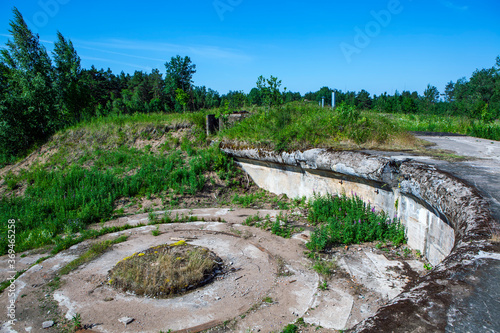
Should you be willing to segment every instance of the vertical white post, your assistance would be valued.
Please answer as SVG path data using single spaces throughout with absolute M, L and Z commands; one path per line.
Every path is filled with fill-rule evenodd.
M 326 98 L 322 97 L 322 104 L 321 105 L 323 109 L 324 107 L 324 103 L 325 99 Z
M 332 91 L 332 111 L 335 107 L 335 93 L 336 92 Z

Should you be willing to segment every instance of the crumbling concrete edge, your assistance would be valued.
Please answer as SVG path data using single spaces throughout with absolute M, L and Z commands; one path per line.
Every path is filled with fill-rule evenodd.
M 264 149 L 229 146 L 222 143 L 221 150 L 233 157 L 316 170 L 331 171 L 360 179 L 360 181 L 372 181 L 387 184 L 390 188 L 423 201 L 445 216 L 455 231 L 455 245 L 451 253 L 427 275 L 383 307 L 374 315 L 353 328 L 352 332 L 408 332 L 416 330 L 431 331 L 445 331 L 450 303 L 457 286 L 463 285 L 464 276 L 473 275 L 478 265 L 475 259 L 483 252 L 499 252 L 499 246 L 491 241 L 492 237 L 499 234 L 498 224 L 494 221 L 488 208 L 488 204 L 474 187 L 452 175 L 427 164 L 410 160 L 398 161 L 385 157 L 371 155 L 367 153 L 352 151 L 339 151 L 324 149 L 312 149 L 304 151 L 284 152 L 277 152 Z

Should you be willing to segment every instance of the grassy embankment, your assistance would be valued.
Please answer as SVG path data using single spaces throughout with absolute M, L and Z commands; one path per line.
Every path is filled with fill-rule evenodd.
M 76 233 L 86 233 L 90 236 L 94 236 L 95 231 L 85 230 L 89 224 L 105 221 L 131 212 L 146 211 L 178 206 L 187 197 L 192 198 L 206 186 L 215 188 L 234 187 L 238 185 L 235 175 L 237 170 L 232 161 L 217 148 L 207 144 L 203 129 L 204 113 L 195 113 L 180 115 L 144 115 L 111 117 L 99 119 L 67 129 L 54 135 L 48 143 L 30 156 L 13 172 L 2 171 L 4 180 L 0 188 L 0 219 L 5 220 L 16 219 L 16 252 L 49 245 L 72 244 L 68 239 L 83 239 Z M 1 224 L 0 252 L 7 253 L 7 224 Z M 62 235 L 73 235 L 64 239 Z
M 0 171 L 3 181 L 0 185 L 0 216 L 2 220 L 16 219 L 16 252 L 53 244 L 58 251 L 86 238 L 97 236 L 96 231 L 87 230 L 87 225 L 129 214 L 183 206 L 233 205 L 243 207 L 260 206 L 271 203 L 273 207 L 288 209 L 288 204 L 262 191 L 247 192 L 248 184 L 230 159 L 215 146 L 209 144 L 204 129 L 206 111 L 181 114 L 139 114 L 97 118 L 59 132 L 15 168 L 8 166 Z M 211 138 L 241 146 L 262 147 L 278 150 L 290 150 L 317 147 L 350 149 L 422 150 L 423 144 L 409 134 L 405 130 L 430 130 L 466 133 L 474 123 L 466 119 L 430 117 L 402 115 L 387 116 L 372 112 L 362 112 L 347 106 L 338 107 L 335 111 L 306 103 L 291 103 L 279 108 L 253 108 L 251 116 Z M 7 253 L 6 223 L 0 227 L 0 252 Z

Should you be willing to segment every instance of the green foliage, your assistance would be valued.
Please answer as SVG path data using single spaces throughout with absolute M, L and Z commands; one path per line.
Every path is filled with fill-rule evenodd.
M 282 81 L 275 77 L 271 75 L 269 79 L 264 78 L 261 74 L 258 79 L 256 84 L 259 91 L 260 96 L 264 105 L 271 107 L 277 107 L 281 106 L 284 102 L 283 96 L 279 89 L 281 85 Z
M 329 260 L 328 259 L 324 259 L 318 256 L 315 256 L 314 264 L 313 265 L 313 269 L 319 274 L 325 277 L 328 277 L 332 275 L 334 271 L 337 267 L 337 265 L 333 259 Z
M 284 217 L 281 213 L 276 217 L 274 223 L 268 215 L 263 219 L 260 218 L 258 214 L 257 215 L 248 217 L 243 224 L 249 226 L 254 226 L 266 230 L 270 230 L 272 234 L 285 238 L 290 238 L 293 233 L 295 232 L 295 228 L 291 225 L 286 215 Z
M 326 147 L 338 146 L 338 142 L 343 140 L 352 141 L 359 144 L 373 141 L 383 143 L 403 133 L 402 129 L 389 119 L 377 114 L 364 115 L 354 107 L 343 104 L 334 111 L 306 103 L 293 102 L 278 108 L 271 108 L 267 111 L 261 110 L 231 127 L 222 131 L 220 135 L 226 139 L 249 142 L 278 150 L 304 149 L 309 147 L 328 146 Z
M 268 296 L 266 297 L 262 300 L 265 304 L 266 303 L 272 304 L 273 302 L 272 298 Z
M 84 169 L 77 163 L 66 169 L 50 170 L 38 168 L 26 173 L 22 178 L 29 184 L 24 197 L 4 197 L 0 199 L 0 218 L 6 220 L 16 215 L 16 230 L 18 235 L 16 248 L 19 252 L 53 243 L 59 234 L 65 232 L 75 233 L 83 230 L 89 224 L 112 218 L 115 200 L 125 197 L 146 196 L 157 193 L 182 193 L 194 194 L 202 189 L 206 180 L 202 173 L 212 170 L 226 177 L 231 177 L 235 172 L 234 163 L 216 147 L 199 149 L 196 154 L 187 159 L 182 158 L 182 152 L 178 150 L 170 154 L 152 155 L 134 148 L 122 148 L 115 151 L 95 151 L 91 156 L 94 161 L 94 168 Z M 3 236 L 0 239 L 0 252 L 6 253 L 7 248 L 7 237 Z M 0 229 L 0 235 L 7 235 L 7 229 L 4 224 Z
M 0 72 L 2 84 L 0 91 L 0 147 L 2 152 L 10 154 L 19 154 L 36 142 L 44 139 L 59 127 L 59 116 L 55 104 L 56 96 L 53 84 L 51 61 L 44 46 L 40 42 L 38 35 L 32 33 L 28 28 L 20 12 L 14 7 L 14 19 L 10 22 L 12 38 L 0 52 Z
M 341 244 L 349 244 L 374 241 L 379 240 L 383 241 L 387 240 L 392 242 L 397 245 L 405 242 L 405 233 L 404 226 L 400 224 L 397 220 L 391 220 L 383 213 L 375 213 L 375 210 L 361 200 L 358 196 L 348 197 L 345 195 L 339 196 L 327 195 L 325 196 L 315 196 L 310 205 L 310 212 L 308 218 L 312 223 L 317 225 L 311 235 L 311 239 L 307 246 L 311 251 L 322 251 L 329 247 Z
M 324 281 L 320 283 L 318 287 L 320 290 L 324 291 L 328 289 L 328 285 L 327 281 Z
M 165 92 L 168 97 L 169 107 L 171 110 L 180 111 L 180 106 L 182 106 L 177 98 L 179 89 L 183 91 L 181 101 L 187 103 L 186 101 L 190 96 L 186 97 L 184 94 L 190 95 L 192 88 L 192 77 L 196 72 L 196 65 L 192 64 L 191 60 L 187 55 L 183 58 L 179 55 L 172 57 L 169 62 L 165 63 L 166 70 L 165 87 Z
M 185 112 L 186 106 L 190 98 L 190 96 L 180 88 L 177 88 L 175 91 L 175 99 L 183 108 Z
M 157 225 L 156 229 L 152 230 L 152 235 L 154 236 L 158 236 L 162 233 L 159 231 L 159 227 Z
M 113 240 L 107 240 L 99 242 L 93 243 L 90 248 L 86 252 L 76 259 L 72 261 L 62 268 L 59 272 L 60 275 L 65 275 L 82 265 L 91 261 L 98 257 L 108 250 L 112 245 L 117 244 L 123 242 L 127 240 L 127 236 L 121 236 Z
M 455 133 L 488 139 L 500 141 L 500 124 L 497 122 L 492 122 L 490 116 L 485 115 L 485 119 L 489 119 L 489 121 L 479 120 L 475 120 L 462 116 L 419 115 L 411 115 L 399 114 L 392 118 L 403 128 L 408 131 L 439 132 Z
M 297 332 L 299 328 L 294 324 L 289 324 L 280 332 L 283 333 L 295 333 Z

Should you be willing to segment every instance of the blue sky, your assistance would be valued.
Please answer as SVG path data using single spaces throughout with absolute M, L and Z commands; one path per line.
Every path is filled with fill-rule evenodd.
M 198 69 L 194 79 L 196 85 L 204 85 L 223 93 L 232 90 L 251 91 L 259 75 L 278 77 L 289 90 L 304 93 L 318 90 L 321 86 L 353 91 L 365 89 L 372 94 L 408 90 L 422 92 L 430 82 L 442 92 L 447 82 L 471 75 L 478 68 L 491 68 L 500 52 L 500 2 L 496 0 L 463 1 L 459 0 L 310 1 L 212 0 L 195 1 L 61 0 L 2 0 L 0 7 L 0 45 L 4 46 L 8 39 L 9 22 L 12 18 L 12 7 L 17 6 L 33 31 L 38 32 L 48 51 L 52 50 L 57 30 L 73 41 L 84 67 L 111 68 L 114 73 L 132 73 L 137 70 L 150 72 L 154 67 L 165 73 L 165 62 L 175 55 L 189 56 Z

